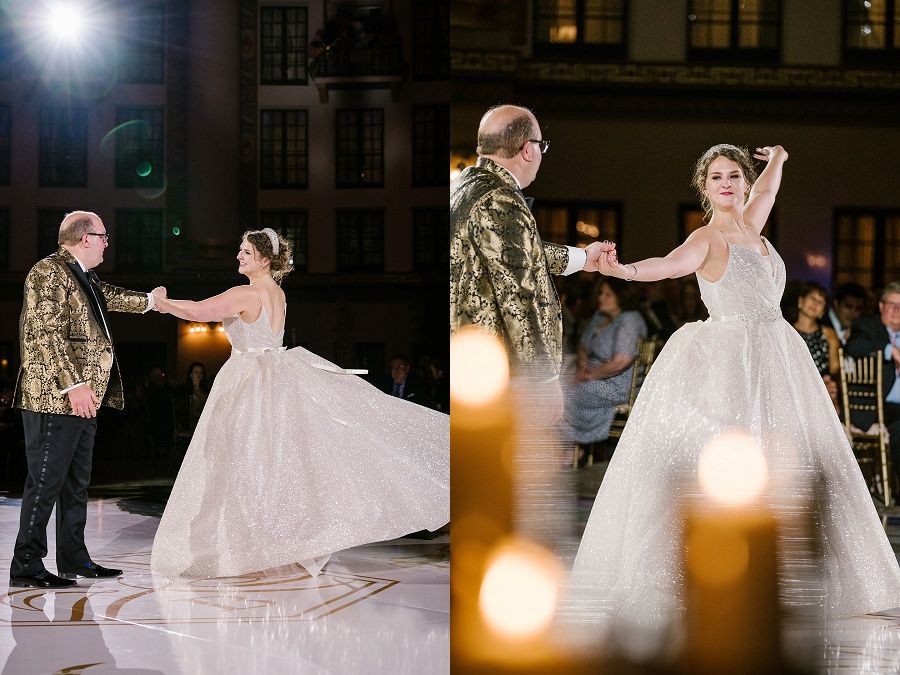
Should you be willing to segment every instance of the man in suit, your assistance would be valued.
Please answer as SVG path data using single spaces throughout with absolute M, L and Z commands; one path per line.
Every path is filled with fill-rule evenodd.
M 854 282 L 847 282 L 837 287 L 832 300 L 832 305 L 827 314 L 827 319 L 843 345 L 847 343 L 853 324 L 860 316 L 867 300 L 868 295 L 864 287 Z
M 35 264 L 26 277 L 20 327 L 21 364 L 13 405 L 21 409 L 26 449 L 27 474 L 20 514 L 20 526 L 10 567 L 10 585 L 19 587 L 58 588 L 74 585 L 76 576 L 95 578 L 121 576 L 121 570 L 104 568 L 91 560 L 84 541 L 88 484 L 90 480 L 97 408 L 102 405 L 123 409 L 123 389 L 107 321 L 107 311 L 142 313 L 152 308 L 152 294 L 129 291 L 100 282 L 92 269 L 101 263 L 109 238 L 102 220 L 94 212 L 76 211 L 65 215 L 59 228 L 59 250 Z M 47 553 L 46 527 L 55 501 L 56 505 L 56 555 L 58 576 L 49 573 L 42 562 Z
M 431 408 L 433 404 L 425 387 L 411 371 L 411 365 L 408 359 L 403 355 L 398 354 L 390 361 L 390 375 L 383 384 L 382 389 L 385 393 Z
M 886 285 L 880 296 L 879 313 L 859 319 L 853 326 L 844 352 L 851 357 L 861 357 L 873 352 L 882 353 L 882 380 L 885 422 L 890 435 L 890 447 L 894 468 L 900 467 L 900 378 L 898 374 L 900 370 L 900 282 L 893 282 Z M 862 418 L 852 420 L 856 426 L 865 430 L 874 422 L 874 418 Z
M 502 104 L 488 110 L 481 120 L 478 131 L 477 166 L 465 168 L 451 188 L 450 293 L 450 333 L 472 323 L 502 339 L 513 365 L 527 365 L 531 375 L 548 382 L 558 377 L 562 356 L 562 313 L 551 276 L 582 271 L 598 271 L 600 252 L 613 250 L 615 245 L 596 242 L 583 249 L 542 242 L 527 201 L 522 192 L 536 177 L 549 144 L 543 137 L 537 119 L 528 108 Z M 548 414 L 561 415 L 562 395 L 557 382 L 548 392 Z

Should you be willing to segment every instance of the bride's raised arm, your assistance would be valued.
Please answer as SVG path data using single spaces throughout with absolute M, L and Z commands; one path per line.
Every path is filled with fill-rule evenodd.
M 782 146 L 776 145 L 755 149 L 754 158 L 768 162 L 751 188 L 748 200 L 744 207 L 744 222 L 755 230 L 759 234 L 762 230 L 774 205 L 781 182 L 784 162 L 788 160 L 788 154 Z
M 214 321 L 220 321 L 226 317 L 234 316 L 248 310 L 255 309 L 260 302 L 258 294 L 248 285 L 233 287 L 222 293 L 200 301 L 180 300 L 169 299 L 154 291 L 154 300 L 155 306 L 161 313 L 168 313 L 186 320 L 203 322 Z

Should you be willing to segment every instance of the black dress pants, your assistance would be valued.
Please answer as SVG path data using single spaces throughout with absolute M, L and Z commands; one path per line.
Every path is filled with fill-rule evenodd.
M 38 413 L 22 410 L 28 473 L 24 489 L 20 515 L 20 525 L 10 569 L 10 576 L 32 575 L 44 569 L 43 559 L 47 554 L 47 526 L 54 504 L 57 508 L 56 519 L 56 559 L 58 572 L 70 571 L 87 564 L 91 561 L 84 542 L 88 485 L 91 477 L 92 453 L 96 428 L 96 418 L 83 418 L 75 416 Z

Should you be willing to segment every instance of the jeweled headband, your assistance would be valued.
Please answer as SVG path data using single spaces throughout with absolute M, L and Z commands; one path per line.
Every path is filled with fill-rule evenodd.
M 272 245 L 273 251 L 273 255 L 277 255 L 279 252 L 279 238 L 277 233 L 273 229 L 269 228 L 265 228 L 260 231 L 267 235 Z

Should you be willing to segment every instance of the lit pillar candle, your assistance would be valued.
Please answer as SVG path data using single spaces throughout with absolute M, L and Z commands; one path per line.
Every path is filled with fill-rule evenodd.
M 780 663 L 780 620 L 776 552 L 776 517 L 761 497 L 767 483 L 767 468 L 762 452 L 752 438 L 739 431 L 728 431 L 714 438 L 702 452 L 698 472 L 702 494 L 687 503 L 684 536 L 684 560 L 687 643 L 686 658 L 690 672 L 701 673 L 776 672 Z
M 478 594 L 485 563 L 494 545 L 513 531 L 512 441 L 513 437 L 513 418 L 509 392 L 509 367 L 506 353 L 499 340 L 471 326 L 453 336 L 450 349 L 451 431 L 451 640 L 454 663 L 485 651 L 485 635 L 478 608 Z
M 451 341 L 451 665 L 454 675 L 514 674 L 525 675 L 553 673 L 559 675 L 587 672 L 584 660 L 564 653 L 554 645 L 551 634 L 562 568 L 554 555 L 539 545 L 514 535 L 514 415 L 510 397 L 508 357 L 499 341 L 473 327 L 456 334 Z

